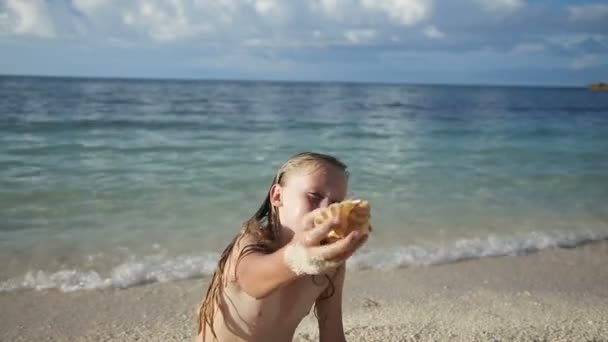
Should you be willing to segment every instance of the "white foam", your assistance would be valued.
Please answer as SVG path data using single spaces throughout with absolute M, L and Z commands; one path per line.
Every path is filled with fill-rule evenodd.
M 508 237 L 488 236 L 484 238 L 463 239 L 447 243 L 421 246 L 415 245 L 391 248 L 373 249 L 368 248 L 359 251 L 348 260 L 349 269 L 392 269 L 404 267 L 433 265 L 454 262 L 467 259 L 511 255 L 520 255 L 552 247 L 574 247 L 588 242 L 608 239 L 608 232 L 535 232 Z M 25 275 L 0 282 L 0 292 L 24 289 L 49 289 L 54 288 L 66 292 L 78 290 L 110 288 L 125 288 L 153 282 L 165 282 L 199 277 L 213 274 L 219 255 L 214 253 L 209 253 L 201 256 L 187 256 L 169 257 L 164 254 L 152 255 L 140 258 L 135 257 L 115 267 L 105 275 L 100 274 L 94 270 L 63 270 L 52 272 L 41 270 L 29 271 Z
M 372 268 L 381 269 L 392 269 L 411 266 L 423 266 L 441 264 L 476 258 L 513 255 L 521 255 L 553 247 L 574 247 L 588 242 L 608 239 L 608 232 L 597 232 L 588 231 L 584 232 L 533 232 L 511 237 L 500 237 L 492 235 L 485 238 L 462 239 L 449 243 L 424 246 L 409 246 L 378 250 L 361 250 L 348 260 L 349 268 L 366 269 Z
M 169 257 L 162 255 L 147 256 L 138 260 L 137 258 L 114 267 L 105 277 L 93 270 L 62 270 L 55 272 L 49 272 L 41 270 L 30 271 L 21 277 L 14 278 L 0 283 L 0 292 L 21 289 L 33 289 L 37 290 L 55 288 L 65 292 L 78 290 L 108 288 L 125 288 L 148 283 L 187 279 L 212 274 L 216 266 L 218 255 L 214 253 L 201 256 L 189 256 Z

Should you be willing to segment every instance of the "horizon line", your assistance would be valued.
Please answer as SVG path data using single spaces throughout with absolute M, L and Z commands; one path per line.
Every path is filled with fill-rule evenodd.
M 162 81 L 185 82 L 242 82 L 279 83 L 327 83 L 350 84 L 386 85 L 419 86 L 452 86 L 475 87 L 517 87 L 540 88 L 587 88 L 593 84 L 599 82 L 593 82 L 586 85 L 562 84 L 541 84 L 489 83 L 485 84 L 481 83 L 444 83 L 422 82 L 396 81 L 381 81 L 377 80 L 373 81 L 353 80 L 328 80 L 284 79 L 262 79 L 232 78 L 228 77 L 224 78 L 191 78 L 169 77 L 147 76 L 104 76 L 82 75 L 32 74 L 10 74 L 0 73 L 0 77 L 35 78 L 53 78 L 57 79 L 62 78 L 69 79 L 92 80 L 113 80 L 136 81 Z

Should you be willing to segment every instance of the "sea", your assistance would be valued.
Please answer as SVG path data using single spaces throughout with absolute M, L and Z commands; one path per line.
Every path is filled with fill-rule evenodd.
M 348 197 L 369 199 L 374 230 L 368 242 L 348 262 L 353 273 L 363 269 L 395 270 L 401 268 L 422 267 L 486 257 L 523 255 L 549 248 L 570 248 L 594 241 L 608 239 L 608 93 L 573 87 L 477 86 L 310 82 L 120 79 L 0 76 L 0 292 L 48 289 L 67 291 L 128 287 L 209 276 L 214 270 L 219 254 L 261 204 L 277 169 L 289 156 L 305 150 L 331 154 L 347 164 L 350 175 Z

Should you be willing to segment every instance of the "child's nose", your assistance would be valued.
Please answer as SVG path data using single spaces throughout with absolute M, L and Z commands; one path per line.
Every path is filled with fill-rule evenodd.
M 329 206 L 330 202 L 329 203 L 329 198 L 325 198 L 321 200 L 319 204 L 319 208 L 324 208 Z

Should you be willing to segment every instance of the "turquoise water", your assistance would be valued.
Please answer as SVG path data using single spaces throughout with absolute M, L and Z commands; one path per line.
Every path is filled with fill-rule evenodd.
M 345 161 L 351 173 L 350 196 L 370 199 L 375 230 L 372 240 L 351 262 L 353 268 L 423 265 L 490 255 L 517 254 L 558 245 L 571 245 L 608 236 L 608 94 L 573 88 L 479 87 L 320 83 L 124 80 L 0 77 L 0 264 L 0 290 L 55 287 L 66 290 L 115 286 L 119 287 L 200 276 L 211 271 L 217 256 L 242 223 L 257 209 L 278 166 L 291 155 L 304 149 L 330 153 Z

